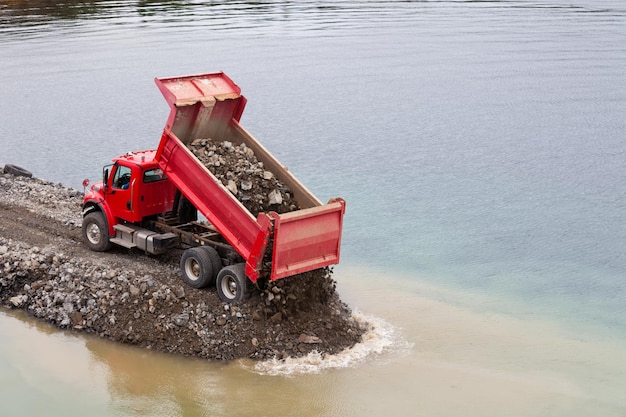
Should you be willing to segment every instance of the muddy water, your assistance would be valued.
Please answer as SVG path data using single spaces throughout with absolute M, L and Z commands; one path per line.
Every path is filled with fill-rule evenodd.
M 8 415 L 49 415 L 272 416 L 278 415 L 327 416 L 373 416 L 396 415 L 456 416 L 545 415 L 621 415 L 626 405 L 622 395 L 626 386 L 626 345 L 610 340 L 586 340 L 575 334 L 568 334 L 552 323 L 519 320 L 508 316 L 473 312 L 414 294 L 419 291 L 434 294 L 434 290 L 407 283 L 401 288 L 389 290 L 390 278 L 361 280 L 371 271 L 345 271 L 343 291 L 353 304 L 365 305 L 378 329 L 355 349 L 325 361 L 312 357 L 294 362 L 257 364 L 246 361 L 224 364 L 175 357 L 105 342 L 96 338 L 61 332 L 27 318 L 23 314 L 3 313 L 0 317 L 0 330 L 3 335 L 2 351 L 3 411 Z
M 619 0 L 364 2 L 67 2 L 55 7 L 46 2 L 0 2 L 0 162 L 22 165 L 41 177 L 79 188 L 84 176 L 95 180 L 111 157 L 131 150 L 155 148 L 169 110 L 152 82 L 152 77 L 225 70 L 242 88 L 249 101 L 241 122 L 323 201 L 339 195 L 348 201 L 341 265 L 335 271 L 342 297 L 377 327 L 364 343 L 338 357 L 283 363 L 213 363 L 156 354 L 56 330 L 9 311 L 0 311 L 0 414 L 15 416 L 141 415 L 466 416 L 622 416 L 626 414 L 626 286 L 626 218 L 623 210 L 626 55 L 626 10 Z

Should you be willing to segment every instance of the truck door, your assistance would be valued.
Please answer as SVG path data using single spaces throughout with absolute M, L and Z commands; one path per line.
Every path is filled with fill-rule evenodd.
M 134 209 L 132 199 L 134 181 L 136 180 L 133 176 L 133 171 L 130 167 L 119 164 L 115 164 L 112 169 L 110 189 L 110 192 L 108 196 L 109 204 L 115 217 L 129 221 L 133 221 L 133 211 Z

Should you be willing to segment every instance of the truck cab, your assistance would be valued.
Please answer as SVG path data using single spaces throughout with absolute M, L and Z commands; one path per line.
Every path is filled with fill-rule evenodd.
M 90 218 L 95 226 L 91 228 L 91 239 L 88 234 L 87 244 L 94 250 L 108 250 L 109 244 L 105 244 L 109 237 L 114 238 L 123 224 L 140 224 L 146 220 L 172 210 L 176 195 L 176 188 L 163 173 L 154 160 L 155 150 L 146 151 L 130 152 L 113 159 L 111 163 L 103 168 L 103 181 L 93 184 L 85 195 L 83 212 L 84 216 L 94 213 Z M 106 240 L 102 238 L 105 233 Z
M 176 189 L 163 173 L 154 160 L 155 150 L 128 153 L 114 159 L 112 165 L 105 167 L 106 186 L 102 191 L 103 199 L 110 208 L 117 222 L 137 223 L 148 217 L 164 213 L 171 210 L 174 200 Z

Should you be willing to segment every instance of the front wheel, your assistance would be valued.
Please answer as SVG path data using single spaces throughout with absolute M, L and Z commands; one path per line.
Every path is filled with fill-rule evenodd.
M 82 231 L 83 239 L 88 248 L 93 251 L 102 252 L 110 249 L 111 245 L 106 221 L 102 212 L 96 211 L 88 214 L 83 218 L 82 227 Z
M 218 295 L 222 301 L 234 304 L 238 303 L 246 299 L 249 293 L 249 284 L 248 279 L 245 274 L 245 263 L 240 263 L 225 267 L 220 271 L 217 277 L 216 286 Z

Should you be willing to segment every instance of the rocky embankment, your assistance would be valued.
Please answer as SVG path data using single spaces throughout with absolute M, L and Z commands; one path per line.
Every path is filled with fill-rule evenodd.
M 321 270 L 281 280 L 237 306 L 220 302 L 214 287 L 199 290 L 183 285 L 178 267 L 179 253 L 174 252 L 158 257 L 120 248 L 104 253 L 91 252 L 82 244 L 80 207 L 83 192 L 38 179 L 12 175 L 0 170 L 0 304 L 6 308 L 21 309 L 36 317 L 62 328 L 96 334 L 103 338 L 162 351 L 219 360 L 230 360 L 239 358 L 264 359 L 302 356 L 312 351 L 328 354 L 336 353 L 359 342 L 365 326 L 354 320 L 348 307 L 338 298 L 330 270 Z

